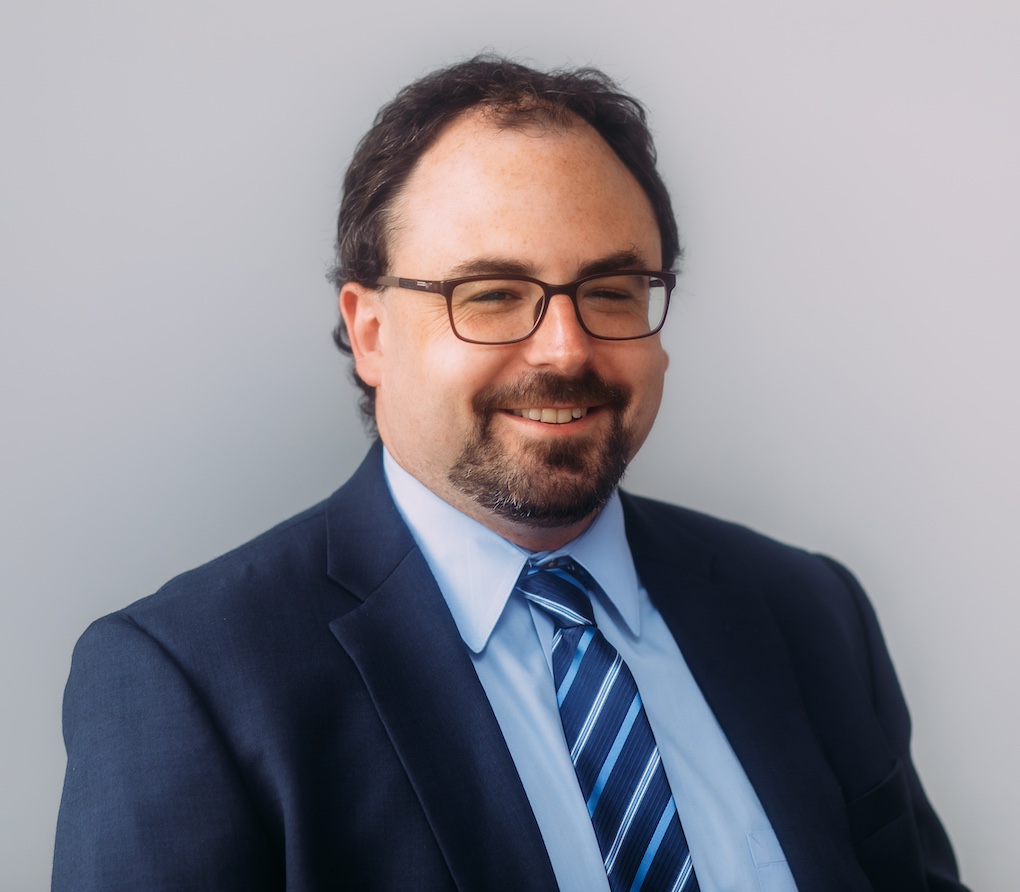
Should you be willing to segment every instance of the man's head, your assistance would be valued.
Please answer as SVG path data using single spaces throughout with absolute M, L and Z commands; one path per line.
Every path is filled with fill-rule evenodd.
M 336 342 L 354 354 L 359 383 L 371 397 L 379 432 L 396 461 L 448 502 L 518 542 L 539 547 L 582 527 L 609 495 L 650 429 L 659 402 L 666 359 L 657 335 L 629 340 L 604 340 L 587 333 L 605 324 L 606 314 L 585 329 L 570 298 L 558 291 L 538 305 L 546 314 L 530 337 L 508 344 L 471 344 L 454 333 L 444 295 L 376 284 L 380 276 L 439 281 L 465 276 L 522 274 L 558 286 L 597 272 L 668 269 L 679 259 L 678 237 L 666 190 L 654 168 L 654 153 L 640 106 L 596 72 L 543 74 L 503 60 L 479 59 L 436 73 L 410 86 L 380 113 L 374 128 L 361 142 L 347 176 L 339 223 L 337 280 L 342 318 Z
M 642 105 L 597 69 L 584 69 L 543 72 L 497 56 L 481 56 L 434 72 L 405 87 L 377 115 L 373 126 L 360 141 L 345 177 L 337 231 L 336 262 L 329 276 L 339 291 L 346 281 L 369 285 L 388 272 L 388 243 L 394 201 L 417 163 L 447 125 L 470 108 L 483 107 L 492 112 L 495 125 L 508 128 L 563 123 L 577 117 L 591 125 L 621 159 L 649 197 L 661 233 L 663 268 L 672 269 L 679 263 L 682 251 L 669 194 L 657 171 L 655 150 Z M 369 423 L 374 419 L 374 390 L 355 377 L 364 394 L 362 409 Z M 345 323 L 341 318 L 333 337 L 342 352 L 351 352 Z

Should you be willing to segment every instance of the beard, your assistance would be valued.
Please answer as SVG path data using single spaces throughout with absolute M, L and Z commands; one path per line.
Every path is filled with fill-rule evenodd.
M 483 509 L 509 521 L 539 528 L 553 528 L 579 523 L 598 511 L 608 500 L 622 478 L 631 457 L 634 436 L 624 426 L 623 416 L 631 397 L 628 389 L 610 384 L 593 370 L 576 378 L 566 378 L 546 372 L 537 373 L 514 384 L 483 391 L 473 401 L 478 424 L 449 473 L 448 480 Z M 513 455 L 491 432 L 494 413 L 510 408 L 553 405 L 599 406 L 598 412 L 611 413 L 609 429 L 596 438 L 526 443 Z

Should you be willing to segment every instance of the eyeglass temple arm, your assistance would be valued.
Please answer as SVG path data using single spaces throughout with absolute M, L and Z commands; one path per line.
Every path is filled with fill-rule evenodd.
M 408 279 L 389 276 L 381 276 L 376 279 L 377 284 L 396 287 L 413 290 L 442 293 L 442 283 L 429 281 Z

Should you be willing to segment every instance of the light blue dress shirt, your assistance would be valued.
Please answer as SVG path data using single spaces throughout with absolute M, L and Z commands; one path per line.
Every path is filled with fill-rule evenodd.
M 552 679 L 551 650 L 554 627 L 548 615 L 511 592 L 530 554 L 452 507 L 407 473 L 385 451 L 384 470 L 394 500 L 429 565 L 464 640 L 515 763 L 549 853 L 562 892 L 609 890 L 601 855 L 564 740 Z M 638 579 L 624 529 L 622 506 L 616 493 L 588 530 L 556 554 L 568 553 L 588 570 L 607 594 L 592 603 L 597 625 L 630 667 L 641 693 L 689 845 L 702 892 L 796 892 L 795 883 L 779 844 L 755 792 L 691 674 L 672 635 Z

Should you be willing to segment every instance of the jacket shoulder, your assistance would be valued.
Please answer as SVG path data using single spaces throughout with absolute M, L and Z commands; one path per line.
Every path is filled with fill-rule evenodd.
M 758 585 L 803 574 L 831 577 L 837 564 L 830 559 L 782 542 L 745 526 L 682 507 L 643 497 L 621 493 L 632 552 L 647 558 L 664 555 L 674 562 L 680 562 L 687 570 L 734 582 Z
M 275 601 L 282 608 L 313 589 L 325 579 L 326 553 L 326 503 L 322 502 L 277 525 L 249 541 L 202 565 L 182 573 L 170 580 L 154 593 L 127 606 L 116 613 L 144 627 L 158 620 L 165 622 L 178 619 L 192 628 L 205 615 L 231 616 L 235 613 L 261 613 L 272 608 Z
M 815 651 L 836 648 L 848 656 L 866 678 L 870 673 L 869 663 L 874 649 L 885 653 L 876 617 L 868 598 L 852 573 L 832 558 L 786 544 L 741 525 L 651 499 L 626 495 L 624 502 L 628 536 L 637 566 L 652 566 L 679 579 L 673 594 L 682 598 L 686 580 L 699 586 L 703 583 L 719 597 L 738 598 L 750 593 L 764 603 L 793 649 Z

